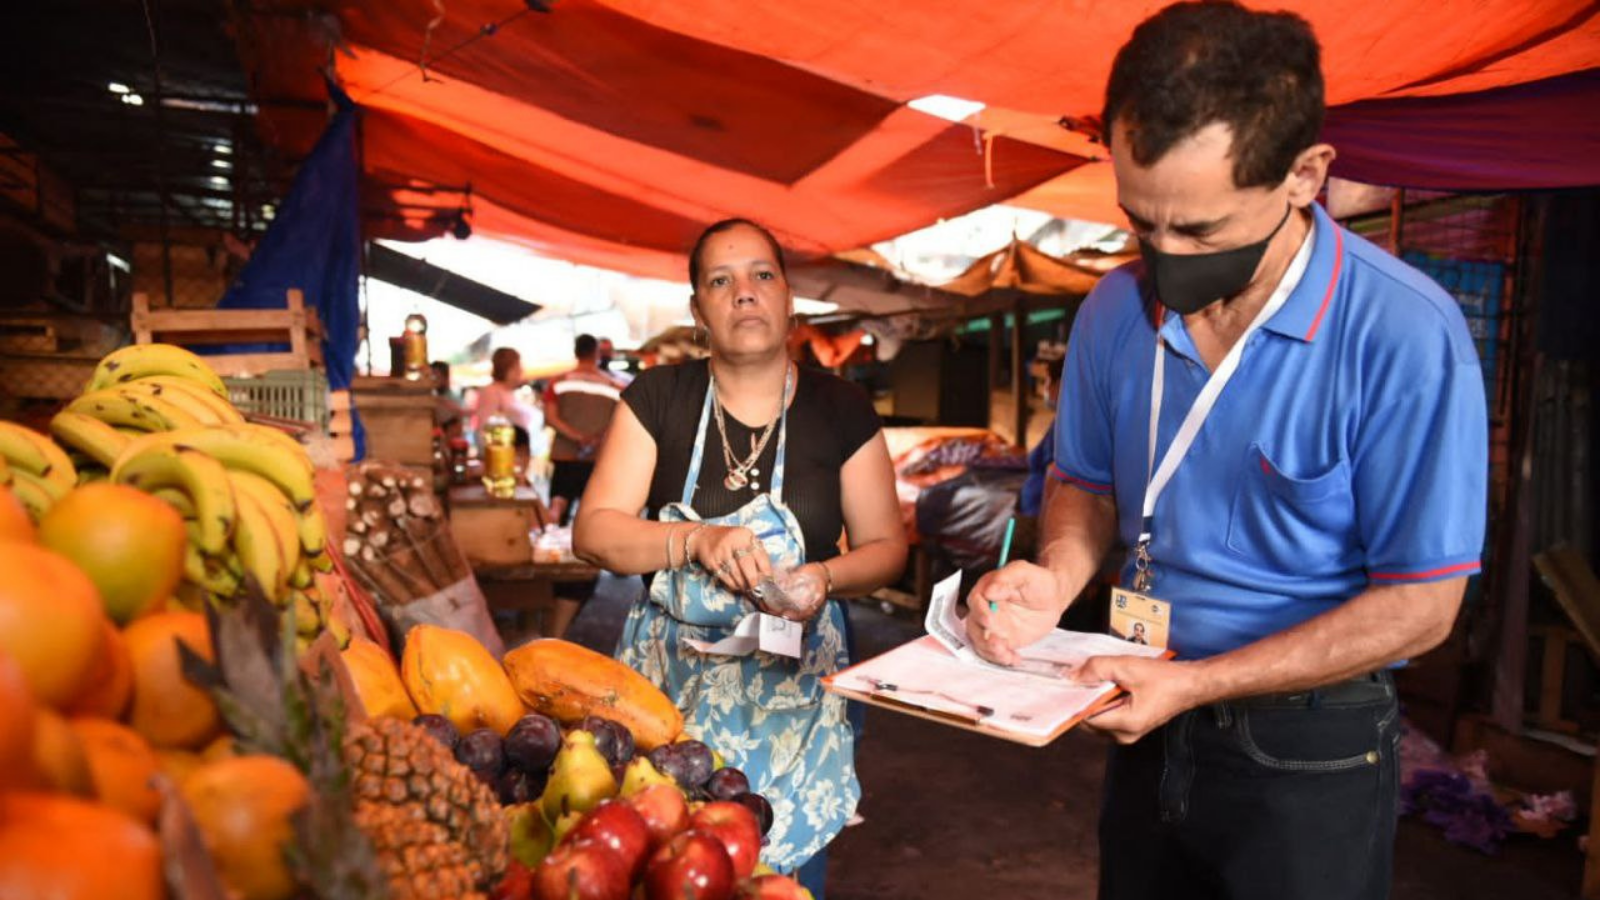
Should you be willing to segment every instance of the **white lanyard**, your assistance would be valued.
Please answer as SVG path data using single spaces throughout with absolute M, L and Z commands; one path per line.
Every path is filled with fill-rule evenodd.
M 1151 580 L 1148 549 L 1152 536 L 1153 519 L 1157 501 L 1188 452 L 1221 393 L 1238 369 L 1244 348 L 1254 333 L 1285 305 L 1309 265 L 1314 235 L 1313 226 L 1271 296 L 1233 345 L 1202 388 L 1186 415 L 1160 463 L 1156 466 L 1156 451 L 1164 385 L 1165 343 L 1157 327 L 1152 379 L 1148 447 L 1148 478 L 1142 509 L 1141 532 L 1136 549 L 1134 590 L 1142 592 L 1149 590 Z

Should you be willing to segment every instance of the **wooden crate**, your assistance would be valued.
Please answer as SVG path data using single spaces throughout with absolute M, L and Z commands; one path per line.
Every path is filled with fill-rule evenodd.
M 528 566 L 533 562 L 532 532 L 542 528 L 548 521 L 548 513 L 536 492 L 525 486 L 519 486 L 513 499 L 492 498 L 480 484 L 452 487 L 449 492 L 450 523 L 457 543 L 473 568 Z
M 357 377 L 351 389 L 349 400 L 361 418 L 366 433 L 366 459 L 393 462 L 432 469 L 434 459 L 433 431 L 436 401 L 430 385 L 401 379 L 378 377 Z
M 280 369 L 303 369 L 322 365 L 321 326 L 314 310 L 306 309 L 301 290 L 291 288 L 287 293 L 287 306 L 283 309 L 151 309 L 148 294 L 137 292 L 133 294 L 131 322 L 137 343 L 169 342 L 191 347 L 208 345 L 269 343 L 290 345 L 288 352 L 231 354 L 207 356 L 206 361 L 222 376 L 249 376 Z

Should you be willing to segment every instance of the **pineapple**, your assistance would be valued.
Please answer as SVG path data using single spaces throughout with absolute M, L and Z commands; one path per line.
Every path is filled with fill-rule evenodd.
M 238 743 L 247 751 L 282 756 L 306 773 L 313 786 L 312 803 L 294 819 L 295 839 L 286 850 L 293 871 L 306 896 L 326 900 L 455 900 L 479 900 L 509 865 L 509 836 L 495 796 L 439 743 L 411 724 L 393 720 L 360 721 L 364 714 L 339 660 L 335 636 L 324 633 L 300 657 L 293 620 L 283 618 L 253 583 L 232 608 L 209 607 L 207 612 L 218 657 L 216 666 L 178 645 L 186 677 L 211 690 Z
M 481 897 L 472 889 L 493 884 L 508 866 L 509 835 L 495 796 L 470 770 L 458 763 L 444 746 L 415 726 L 394 719 L 377 719 L 351 728 L 343 746 L 353 781 L 357 824 L 373 843 L 380 869 L 389 880 L 391 900 L 432 900 L 439 897 Z

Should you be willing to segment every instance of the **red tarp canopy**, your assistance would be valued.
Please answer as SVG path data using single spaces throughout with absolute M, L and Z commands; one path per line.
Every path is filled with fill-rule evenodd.
M 1165 4 L 1040 0 L 932 4 L 895 0 L 555 0 L 549 13 L 530 12 L 523 0 L 271 0 L 240 24 L 241 53 L 262 103 L 262 126 L 269 139 L 295 156 L 310 148 L 323 118 L 275 100 L 324 96 L 320 69 L 331 59 L 342 87 L 366 110 L 362 145 L 371 209 L 394 209 L 395 189 L 472 186 L 473 227 L 575 261 L 670 278 L 683 278 L 682 254 L 699 229 L 717 218 L 741 214 L 768 223 L 788 248 L 805 257 L 857 247 L 1009 198 L 1064 216 L 1119 221 L 1102 148 L 1056 123 L 1096 114 L 1112 57 L 1136 23 Z M 1347 111 L 1354 116 L 1342 154 L 1368 180 L 1387 172 L 1462 189 L 1600 183 L 1600 79 L 1589 77 L 1543 93 L 1538 88 L 1600 66 L 1600 4 L 1570 0 L 1480 0 L 1469 5 L 1420 0 L 1281 2 L 1311 20 L 1323 44 L 1333 133 Z M 1514 85 L 1542 97 L 1538 122 L 1475 121 L 1485 107 L 1462 99 L 1485 95 L 1499 114 L 1516 105 L 1493 91 Z M 955 125 L 907 108 L 905 102 L 932 93 L 988 104 L 969 124 Z M 1516 167 L 1484 168 L 1483 154 L 1514 159 L 1518 146 L 1545 155 L 1533 176 L 1501 184 Z M 386 220 L 390 234 L 429 224 Z M 1439 165 L 1442 151 L 1465 156 Z

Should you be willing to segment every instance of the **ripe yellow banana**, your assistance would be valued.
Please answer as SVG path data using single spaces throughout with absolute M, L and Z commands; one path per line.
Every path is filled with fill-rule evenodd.
M 321 608 L 314 596 L 306 591 L 297 589 L 291 592 L 295 631 L 299 636 L 312 637 L 322 628 L 324 623 Z
M 47 436 L 11 422 L 0 421 L 0 456 L 4 456 L 13 470 L 39 476 L 65 491 L 76 485 L 76 470 L 67 454 Z
M 186 544 L 184 564 L 184 576 L 186 580 L 210 593 L 224 597 L 231 597 L 237 592 L 239 585 L 238 578 L 230 572 L 225 563 L 204 555 L 195 543 Z
M 60 443 L 109 469 L 132 439 L 99 419 L 78 412 L 62 411 L 50 421 L 50 431 Z
M 316 502 L 311 466 L 303 448 L 275 429 L 246 423 L 242 424 L 185 429 L 135 440 L 124 455 L 144 446 L 158 445 L 190 447 L 213 457 L 229 469 L 254 473 L 273 484 L 289 501 L 297 517 L 297 531 L 303 552 L 316 568 L 332 563 L 319 557 L 326 557 L 326 522 Z
M 196 541 L 203 552 L 211 556 L 220 556 L 227 547 L 238 517 L 238 509 L 226 471 L 221 463 L 204 453 L 184 446 L 157 446 L 147 446 L 136 453 L 132 447 L 120 457 L 112 471 L 112 482 L 132 485 L 150 493 L 162 488 L 177 488 L 187 494 L 195 510 Z
M 206 409 L 215 421 L 221 424 L 242 423 L 246 420 L 229 399 L 219 397 L 205 386 L 191 380 L 172 375 L 151 375 L 130 383 L 134 385 L 145 384 L 158 386 L 169 394 L 182 394 Z
M 99 390 L 82 395 L 68 405 L 67 410 L 96 418 L 109 425 L 127 427 L 149 432 L 162 431 L 201 426 L 203 422 L 165 398 L 150 393 L 122 387 Z
M 233 484 L 235 496 L 248 495 L 259 505 L 270 526 L 286 568 L 286 575 L 299 568 L 302 561 L 301 547 L 299 542 L 297 515 L 287 498 L 271 482 L 251 472 L 240 470 L 229 470 L 229 477 Z
M 52 505 L 64 498 L 71 489 L 76 486 L 76 478 L 71 486 L 64 488 L 55 482 L 27 471 L 19 469 L 13 472 L 13 487 L 22 484 L 32 484 L 45 493 Z
M 103 358 L 94 372 L 85 391 L 94 391 L 118 384 L 123 384 L 156 375 L 170 375 L 193 381 L 225 401 L 230 396 L 220 377 L 198 356 L 176 345 L 164 344 L 147 344 L 124 347 Z
M 201 425 L 212 425 L 223 424 L 226 420 L 216 412 L 214 408 L 196 397 L 204 388 L 195 388 L 188 390 L 177 389 L 157 383 L 152 377 L 117 386 L 115 390 L 156 406 L 164 403 L 188 416 Z M 221 403 L 215 396 L 205 392 L 210 399 Z
M 0 454 L 0 487 L 9 486 L 12 482 L 12 472 L 9 464 L 4 456 Z
M 196 514 L 194 506 L 188 495 L 178 488 L 161 488 L 152 492 L 154 496 L 172 506 L 191 526 Z
M 35 523 L 39 522 L 54 504 L 55 499 L 46 489 L 43 482 L 21 470 L 14 470 L 15 478 L 9 489 L 18 500 Z
M 299 555 L 297 564 L 290 574 L 289 581 L 290 588 L 305 589 L 311 587 L 315 582 L 315 574 L 309 562 L 303 555 Z M 297 553 L 299 548 L 297 544 Z
M 239 515 L 232 538 L 232 546 L 248 574 L 256 579 L 261 588 L 274 603 L 280 603 L 285 594 L 289 568 L 286 564 L 272 525 L 260 503 L 251 494 L 237 493 L 236 498 Z

